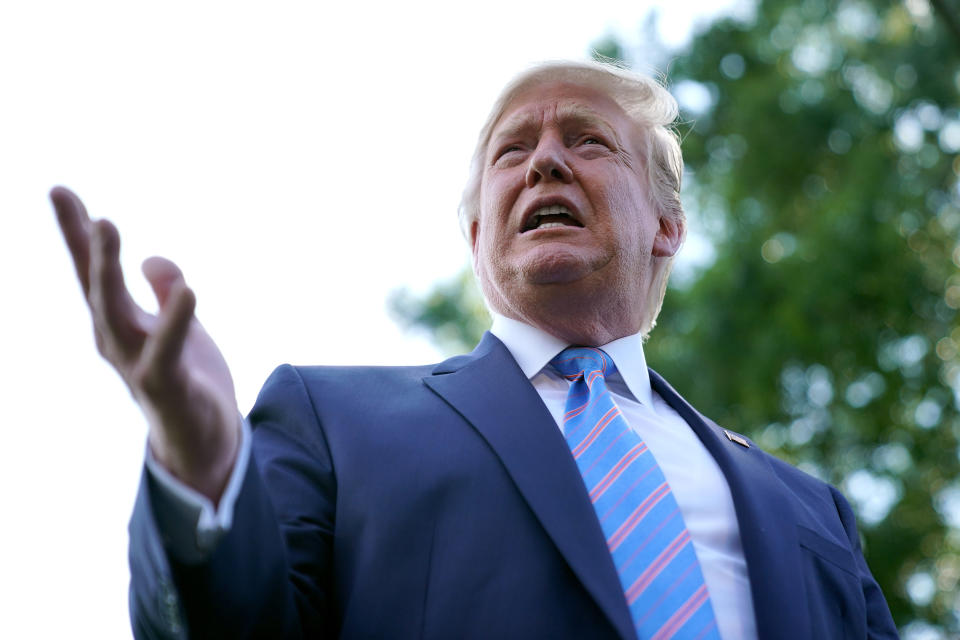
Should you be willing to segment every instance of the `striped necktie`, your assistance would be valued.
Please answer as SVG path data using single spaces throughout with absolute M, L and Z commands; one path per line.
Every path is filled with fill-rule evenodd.
M 576 347 L 566 349 L 551 361 L 556 370 L 572 382 L 567 396 L 563 426 L 566 440 L 575 459 L 598 517 L 621 582 L 630 612 L 640 640 L 686 639 L 708 640 L 720 638 L 709 596 L 696 555 L 677 503 L 659 466 L 641 438 L 629 427 L 607 388 L 605 377 L 616 371 L 612 359 L 600 349 Z

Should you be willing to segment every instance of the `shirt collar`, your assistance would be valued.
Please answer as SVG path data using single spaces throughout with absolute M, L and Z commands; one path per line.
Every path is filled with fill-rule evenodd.
M 570 344 L 535 327 L 492 312 L 493 322 L 490 332 L 502 341 L 528 379 L 532 379 L 561 351 Z M 652 392 L 644 353 L 642 336 L 638 333 L 599 346 L 612 358 L 625 384 L 637 400 L 648 407 L 652 407 Z

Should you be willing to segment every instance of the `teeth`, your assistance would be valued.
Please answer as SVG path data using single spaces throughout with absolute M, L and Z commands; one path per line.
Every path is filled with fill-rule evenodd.
M 569 209 L 562 205 L 550 205 L 552 206 L 543 207 L 535 211 L 534 215 L 538 216 L 555 215 L 572 215 Z
M 570 226 L 554 219 L 545 222 L 545 218 L 549 216 L 561 216 L 573 220 L 576 226 L 583 226 L 578 223 L 570 210 L 565 205 L 551 205 L 542 207 L 534 211 L 528 219 L 524 231 L 530 230 Z

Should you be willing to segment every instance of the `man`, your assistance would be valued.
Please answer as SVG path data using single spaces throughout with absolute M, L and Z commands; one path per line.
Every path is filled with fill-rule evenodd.
M 703 418 L 644 363 L 642 344 L 659 311 L 672 259 L 686 231 L 679 196 L 682 162 L 671 126 L 677 107 L 667 92 L 648 79 L 599 63 L 550 63 L 526 71 L 505 88 L 481 134 L 460 215 L 495 325 L 473 352 L 434 366 L 402 368 L 279 368 L 268 380 L 246 424 L 238 416 L 228 368 L 193 316 L 194 298 L 174 264 L 153 258 L 143 268 L 161 304 L 158 318 L 147 315 L 129 300 L 117 260 L 118 234 L 109 222 L 89 222 L 78 199 L 63 188 L 51 193 L 93 314 L 98 346 L 126 380 L 150 422 L 148 465 L 131 524 L 131 612 L 137 637 L 238 637 L 719 638 L 896 638 L 887 606 L 864 561 L 851 510 L 838 491 L 762 453 L 752 442 Z

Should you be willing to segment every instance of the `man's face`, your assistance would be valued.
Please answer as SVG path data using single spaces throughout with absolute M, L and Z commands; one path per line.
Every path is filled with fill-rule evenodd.
M 597 309 L 620 324 L 638 323 L 650 284 L 653 259 L 674 254 L 679 245 L 683 228 L 659 218 L 647 199 L 641 143 L 634 124 L 613 100 L 597 89 L 568 83 L 553 83 L 531 86 L 510 102 L 492 131 L 482 176 L 480 217 L 471 230 L 475 269 L 488 300 L 499 313 L 542 326 L 534 317 L 545 307 L 557 312 L 560 299 L 579 305 L 585 300 L 616 309 Z M 618 332 L 640 330 L 639 325 L 614 328 Z

